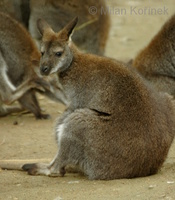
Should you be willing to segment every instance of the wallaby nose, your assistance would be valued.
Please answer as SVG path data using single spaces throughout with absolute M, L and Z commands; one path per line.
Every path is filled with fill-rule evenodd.
M 46 65 L 44 67 L 43 65 L 40 69 L 41 74 L 44 75 L 48 75 L 50 71 L 50 67 Z

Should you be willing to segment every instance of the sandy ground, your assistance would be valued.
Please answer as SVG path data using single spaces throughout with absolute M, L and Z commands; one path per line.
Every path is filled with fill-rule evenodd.
M 25 172 L 15 171 L 0 170 L 0 200 L 9 200 L 7 199 L 18 200 L 38 199 L 47 200 L 94 200 L 92 199 L 109 200 L 117 199 L 126 200 L 148 200 L 164 199 L 171 200 L 175 199 L 175 141 L 171 148 L 166 161 L 158 174 L 149 177 L 127 180 L 127 179 L 108 181 L 90 181 L 85 177 L 78 174 L 68 174 L 63 178 L 54 178 L 42 176 L 28 176 Z M 106 52 L 107 56 L 123 60 L 134 57 L 139 50 L 145 46 L 160 28 L 165 21 L 175 12 L 175 5 L 174 0 L 168 0 L 164 1 L 158 0 L 153 1 L 143 0 L 133 1 L 111 0 L 106 0 L 110 10 L 112 26 Z M 42 108 L 53 117 L 49 120 L 35 120 L 32 114 L 5 117 L 0 119 L 0 159 L 38 159 L 45 158 L 52 159 L 56 153 L 57 149 L 54 139 L 53 130 L 55 119 L 63 112 L 64 108 L 61 104 L 53 102 L 43 97 L 39 97 Z M 147 12 L 142 14 L 144 7 L 162 10 L 162 15 L 158 14 L 152 15 Z M 15 126 L 14 122 L 19 122 Z M 136 6 L 134 12 L 132 9 Z

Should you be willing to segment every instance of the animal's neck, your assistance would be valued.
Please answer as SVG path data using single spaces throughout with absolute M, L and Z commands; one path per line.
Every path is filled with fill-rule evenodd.
M 73 42 L 70 42 L 69 46 L 75 58 L 76 57 L 80 55 L 83 54 L 77 47 Z
M 79 66 L 79 61 L 81 64 L 81 55 L 83 55 L 83 53 L 81 53 L 75 45 L 71 42 L 70 46 L 69 47 L 71 51 L 72 57 L 71 61 L 68 63 L 67 62 L 67 66 L 64 68 L 63 68 L 59 71 L 59 75 L 62 76 L 64 76 L 70 69 L 71 68 L 78 63 Z

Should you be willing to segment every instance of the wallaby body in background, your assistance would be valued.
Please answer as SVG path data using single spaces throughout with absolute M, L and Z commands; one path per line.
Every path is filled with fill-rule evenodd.
M 138 72 L 153 84 L 158 91 L 166 92 L 174 96 L 175 98 L 175 15 L 173 15 L 165 24 L 158 33 L 152 40 L 147 47 L 140 52 L 134 60 L 132 64 L 138 71 Z
M 58 0 L 30 0 L 30 7 L 31 11 L 29 25 L 29 31 L 33 37 L 33 38 L 41 40 L 41 35 L 39 34 L 36 26 L 36 22 L 39 18 L 43 18 L 49 22 L 56 31 L 62 29 L 65 23 L 66 23 L 75 16 L 79 16 L 80 20 L 79 25 L 85 24 L 88 22 L 92 22 L 88 25 L 84 25 L 86 26 L 79 29 L 81 30 L 76 30 L 74 34 L 73 39 L 76 45 L 84 51 L 102 55 L 104 53 L 107 40 L 109 32 L 110 22 L 108 13 L 106 5 L 104 0 L 100 0 L 96 1 L 92 0 L 64 0 L 66 1 Z M 106 11 L 106 14 L 100 12 L 102 9 Z
M 29 174 L 59 175 L 63 176 L 67 166 L 73 166 L 78 168 L 91 179 L 105 179 L 128 178 L 151 175 L 156 173 L 164 161 L 174 137 L 175 131 L 175 116 L 174 103 L 169 95 L 152 91 L 134 70 L 128 68 L 123 64 L 117 61 L 104 57 L 100 57 L 90 54 L 83 54 L 75 47 L 70 38 L 71 33 L 77 22 L 77 17 L 63 29 L 56 34 L 44 20 L 38 20 L 38 26 L 40 31 L 43 35 L 41 47 L 42 57 L 40 61 L 40 70 L 43 75 L 48 75 L 57 74 L 59 85 L 69 102 L 67 109 L 58 120 L 55 130 L 58 147 L 58 152 L 54 160 L 49 164 L 27 164 L 23 166 L 23 170 L 28 170 Z
M 30 15 L 29 0 L 0 0 L 0 12 L 3 12 L 8 14 L 13 18 L 22 23 L 27 27 L 28 27 L 29 15 Z
M 4 13 L 0 13 L 0 116 L 4 116 L 10 113 L 18 111 L 25 109 L 24 108 L 30 111 L 34 114 L 36 118 L 47 118 L 49 115 L 42 114 L 37 100 L 35 94 L 34 88 L 37 89 L 37 84 L 35 84 L 35 80 L 41 80 L 34 71 L 34 67 L 38 67 L 39 65 L 40 54 L 37 48 L 31 38 L 28 32 L 16 21 Z M 18 107 L 6 106 L 3 104 L 9 104 L 15 101 L 17 99 L 22 106 L 22 108 Z

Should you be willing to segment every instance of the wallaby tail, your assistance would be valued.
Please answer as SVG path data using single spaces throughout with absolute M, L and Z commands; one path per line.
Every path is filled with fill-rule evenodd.
M 50 162 L 51 159 L 29 159 L 23 160 L 13 159 L 15 160 L 11 159 L 13 160 L 0 160 L 0 167 L 1 169 L 14 170 L 23 170 L 22 167 L 24 164 L 29 163 L 35 163 L 46 162 Z

